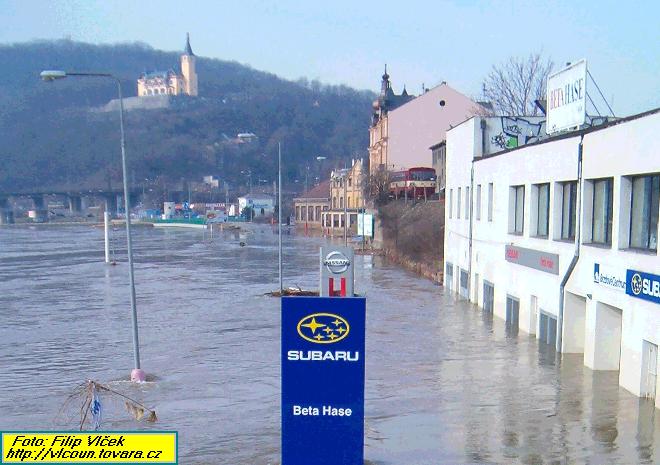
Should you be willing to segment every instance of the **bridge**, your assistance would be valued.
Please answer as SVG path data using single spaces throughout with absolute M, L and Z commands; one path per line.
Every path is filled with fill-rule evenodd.
M 99 189 L 77 190 L 65 190 L 57 189 L 55 190 L 0 192 L 0 224 L 13 224 L 15 219 L 14 202 L 29 199 L 32 203 L 35 221 L 45 221 L 48 217 L 48 198 L 54 198 L 61 199 L 72 215 L 82 214 L 90 200 L 94 200 L 94 204 L 101 203 L 104 211 L 108 211 L 113 218 L 117 217 L 123 197 L 123 189 Z M 129 204 L 134 207 L 141 199 L 145 190 L 141 187 L 129 189 Z M 188 198 L 188 190 L 168 190 L 168 200 L 179 202 Z

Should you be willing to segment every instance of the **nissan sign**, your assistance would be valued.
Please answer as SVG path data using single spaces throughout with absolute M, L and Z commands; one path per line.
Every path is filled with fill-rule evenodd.
M 354 288 L 354 274 L 353 265 L 354 251 L 352 247 L 329 246 L 322 246 L 320 252 L 320 296 L 353 296 Z
M 340 251 L 334 251 L 328 253 L 323 262 L 323 263 L 331 274 L 342 274 L 347 270 L 351 263 L 351 261 Z

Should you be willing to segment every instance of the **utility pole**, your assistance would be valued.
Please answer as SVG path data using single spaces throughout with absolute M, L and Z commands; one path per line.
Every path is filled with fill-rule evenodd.
M 278 263 L 279 273 L 279 277 L 280 297 L 283 293 L 282 255 L 282 183 L 281 160 L 281 143 L 278 142 L 278 225 L 279 241 L 278 245 L 279 257 Z
M 345 173 L 343 178 L 344 190 L 343 202 L 344 206 L 344 245 L 347 246 L 347 221 L 348 217 L 347 208 L 347 177 L 348 173 Z
M 308 227 L 308 219 L 309 213 L 308 200 L 306 196 L 304 200 L 305 214 L 305 232 L 307 235 Z M 303 195 L 307 196 L 308 185 L 309 165 L 307 165 L 306 168 L 305 180 L 304 189 L 304 193 Z

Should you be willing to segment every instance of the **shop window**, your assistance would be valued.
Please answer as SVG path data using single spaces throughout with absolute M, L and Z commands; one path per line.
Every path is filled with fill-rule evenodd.
M 632 179 L 630 218 L 630 234 L 629 247 L 633 248 L 653 250 L 657 250 L 659 205 L 660 187 L 660 175 L 651 175 L 647 176 L 637 176 Z
M 453 189 L 450 189 L 449 192 L 449 218 L 451 219 L 453 216 L 453 196 L 454 192 Z
M 459 186 L 457 189 L 457 219 L 460 219 L 461 217 L 461 189 Z
M 465 219 L 469 219 L 470 217 L 470 189 L 467 185 L 465 188 Z
M 602 179 L 590 181 L 592 187 L 591 210 L 591 242 L 596 244 L 611 245 L 612 241 L 612 221 L 613 207 L 612 203 L 613 197 L 613 178 Z
M 510 200 L 509 223 L 509 232 L 515 234 L 523 234 L 524 224 L 524 212 L 525 190 L 525 186 L 512 186 L 510 189 Z
M 535 197 L 535 214 L 536 218 L 534 235 L 543 238 L 548 238 L 549 222 L 550 190 L 550 185 L 546 183 L 544 184 L 540 184 L 534 185 Z
M 482 189 L 480 184 L 478 184 L 476 190 L 476 219 L 478 222 L 481 218 L 481 191 Z
M 493 183 L 489 183 L 488 188 L 488 221 L 491 222 L 493 221 L 493 217 L 494 189 L 494 185 Z
M 576 222 L 576 210 L 577 188 L 577 182 L 574 181 L 570 182 L 560 183 L 562 208 L 561 211 L 561 227 L 560 238 L 566 240 L 575 240 Z

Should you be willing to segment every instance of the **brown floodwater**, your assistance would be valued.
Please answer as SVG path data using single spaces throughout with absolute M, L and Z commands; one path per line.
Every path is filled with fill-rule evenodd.
M 103 264 L 103 231 L 86 226 L 43 226 L 0 227 L 0 422 L 0 430 L 77 428 L 76 405 L 63 405 L 76 386 L 87 379 L 99 380 L 156 408 L 159 420 L 155 424 L 137 423 L 124 412 L 121 403 L 106 400 L 102 429 L 157 429 L 178 431 L 180 464 L 279 464 L 280 435 L 279 300 L 262 295 L 277 287 L 277 239 L 269 227 L 256 227 L 253 232 L 217 234 L 212 238 L 202 232 L 135 228 L 136 275 L 142 366 L 155 381 L 136 386 L 124 381 L 132 366 L 131 332 L 123 229 L 113 232 L 117 267 Z M 660 464 L 660 415 L 651 403 L 633 396 L 618 386 L 616 372 L 593 372 L 583 366 L 581 356 L 557 357 L 552 348 L 524 334 L 508 334 L 503 322 L 445 293 L 443 289 L 374 257 L 356 258 L 356 290 L 367 295 L 366 412 L 365 458 L 368 464 L 442 465 L 449 464 Z M 291 235 L 284 238 L 285 284 L 314 288 L 318 287 L 318 249 L 322 239 Z

